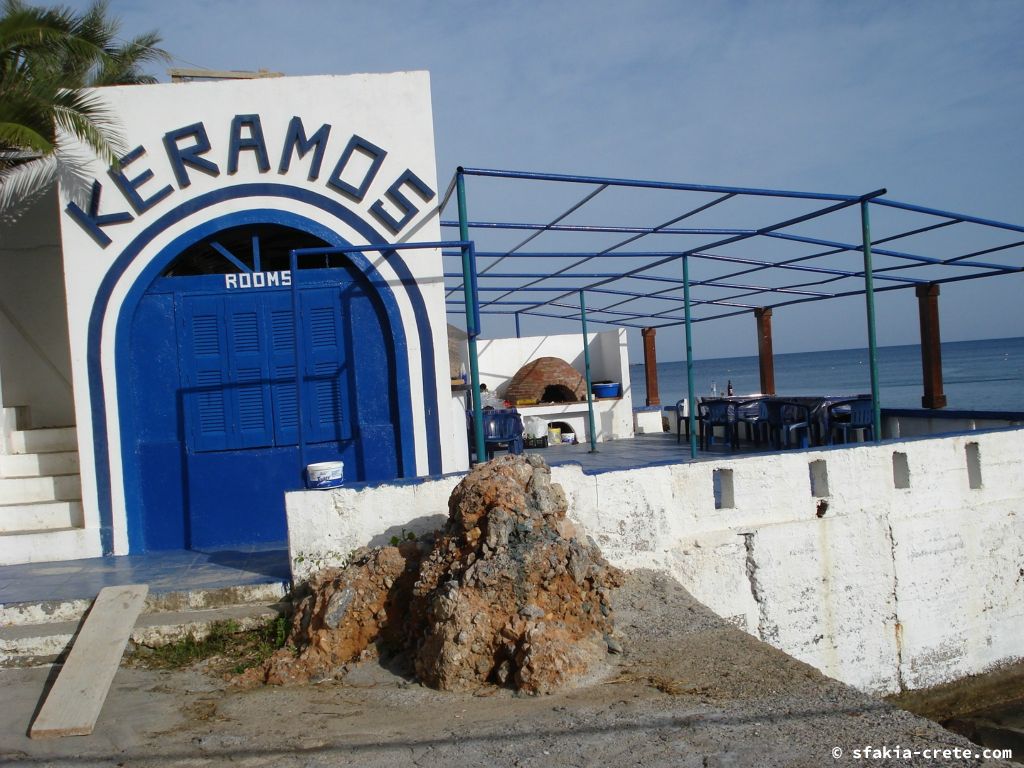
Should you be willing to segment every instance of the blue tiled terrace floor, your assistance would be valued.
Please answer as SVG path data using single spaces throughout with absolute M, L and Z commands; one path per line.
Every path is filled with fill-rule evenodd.
M 52 600 L 65 600 L 95 597 L 103 587 L 123 584 L 146 583 L 154 593 L 220 588 L 291 581 L 287 545 L 283 542 L 241 546 L 230 550 L 206 552 L 183 550 L 158 551 L 134 555 L 6 566 L 0 567 L 0 604 Z
M 544 449 L 528 449 L 527 452 L 540 454 L 549 465 L 578 463 L 587 474 L 680 463 L 691 462 L 689 440 L 684 436 L 683 441 L 677 444 L 675 433 L 639 435 L 634 438 L 597 443 L 597 453 L 590 453 L 590 443 L 554 446 Z M 720 439 L 707 449 L 700 452 L 697 461 L 749 453 L 770 450 L 766 444 L 756 448 L 745 441 L 740 443 L 740 451 L 733 451 Z

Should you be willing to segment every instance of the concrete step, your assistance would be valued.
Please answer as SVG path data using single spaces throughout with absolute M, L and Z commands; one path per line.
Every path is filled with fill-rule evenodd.
M 144 613 L 177 612 L 192 610 L 207 610 L 230 606 L 246 605 L 275 604 L 284 600 L 288 593 L 288 586 L 280 581 L 275 583 L 244 585 L 211 589 L 155 593 L 151 591 L 146 600 Z M 0 618 L 4 614 L 0 606 Z
M 53 530 L 28 530 L 0 533 L 0 566 L 42 562 L 74 560 L 84 557 L 97 557 L 102 554 L 98 535 L 95 530 L 89 530 L 79 527 L 70 527 Z M 0 617 L 0 627 L 6 623 Z M 0 605 L 0 615 L 4 609 Z
M 10 433 L 8 444 L 10 454 L 18 454 L 64 452 L 77 450 L 77 432 L 75 427 L 55 427 L 47 428 L 14 431 Z
M 12 432 L 20 430 L 25 430 L 29 428 L 29 411 L 26 406 L 0 407 L 0 455 L 7 453 L 9 448 L 8 442 L 5 437 Z
M 44 502 L 81 500 L 81 483 L 80 476 L 76 474 L 42 477 L 0 478 L 0 505 L 17 505 Z
M 287 585 L 279 582 L 264 584 L 157 593 L 151 591 L 147 597 L 144 610 L 133 631 L 129 648 L 137 646 L 156 647 L 179 640 L 189 635 L 200 639 L 206 636 L 215 622 L 231 621 L 241 630 L 250 629 L 291 611 L 291 603 L 286 601 Z M 0 605 L 0 667 L 32 666 L 51 663 L 62 658 L 68 649 L 86 613 L 93 603 L 92 598 L 60 601 L 43 601 Z
M 233 586 L 214 589 L 185 590 L 166 592 L 155 592 L 151 589 L 145 600 L 144 614 L 182 612 L 193 610 L 200 611 L 240 605 L 266 605 L 281 602 L 288 593 L 287 585 L 280 582 Z M 46 601 L 0 604 L 0 627 L 17 626 L 55 622 L 80 621 L 92 603 L 92 598 L 69 600 Z
M 62 451 L 58 452 L 0 455 L 0 478 L 17 478 L 75 474 L 79 473 L 79 456 L 77 451 Z
M 7 533 L 30 532 L 65 529 L 70 528 L 81 528 L 83 524 L 83 509 L 81 501 L 53 501 L 25 504 L 16 504 L 0 506 L 0 536 Z
M 291 609 L 291 603 L 282 602 L 271 605 L 237 605 L 201 610 L 146 613 L 140 616 L 130 638 L 129 649 L 139 646 L 160 647 L 191 635 L 197 639 L 206 637 L 214 623 L 231 621 L 241 630 L 252 629 L 278 617 L 288 615 Z M 49 664 L 59 660 L 66 654 L 80 626 L 80 621 L 73 620 L 36 624 L 26 624 L 0 627 L 0 667 L 19 667 Z

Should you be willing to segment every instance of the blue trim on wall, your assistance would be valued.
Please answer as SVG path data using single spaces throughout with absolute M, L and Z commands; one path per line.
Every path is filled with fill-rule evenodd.
M 113 516 L 105 398 L 100 347 L 103 322 L 113 290 L 130 264 L 155 237 L 171 226 L 202 210 L 224 201 L 252 197 L 275 197 L 296 200 L 323 210 L 344 222 L 371 244 L 388 244 L 383 237 L 352 211 L 336 201 L 311 191 L 275 183 L 249 183 L 217 190 L 194 198 L 167 213 L 144 230 L 127 246 L 113 263 L 99 286 L 89 321 L 87 348 L 88 377 L 90 386 L 101 544 L 104 554 L 113 553 Z M 390 263 L 407 292 L 416 320 L 420 340 L 429 474 L 438 474 L 441 468 L 440 430 L 433 342 L 427 309 L 417 282 L 400 258 Z M 119 395 L 123 394 L 127 364 L 124 333 L 139 299 L 166 264 L 159 261 L 170 259 L 171 247 L 164 249 L 144 270 L 130 290 L 120 309 L 115 331 L 115 372 Z M 283 218 L 277 222 L 303 229 L 314 228 L 311 233 L 340 247 L 347 244 L 327 228 L 298 214 L 269 209 L 255 209 L 227 215 L 214 220 L 221 229 L 229 219 L 231 226 L 266 222 L 269 213 Z M 402 435 L 402 472 L 415 471 L 415 441 Z M 381 278 L 362 254 L 351 253 L 348 258 L 372 281 Z M 404 329 L 392 296 L 381 293 L 395 333 Z M 399 415 L 403 426 L 413 424 L 410 398 L 398 397 Z M 205 221 L 174 242 L 178 242 L 202 231 L 210 235 Z M 399 369 L 408 369 L 407 348 L 395 358 Z M 129 547 L 136 548 L 141 531 L 133 532 L 129 525 Z M 127 457 L 122 446 L 122 462 Z M 129 479 L 126 472 L 126 498 Z

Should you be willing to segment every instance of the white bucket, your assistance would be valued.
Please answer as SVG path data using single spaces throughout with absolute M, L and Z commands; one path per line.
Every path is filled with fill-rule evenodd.
M 342 461 L 329 461 L 310 464 L 306 467 L 307 481 L 307 487 L 313 489 L 340 487 L 343 483 L 343 472 L 344 466 Z

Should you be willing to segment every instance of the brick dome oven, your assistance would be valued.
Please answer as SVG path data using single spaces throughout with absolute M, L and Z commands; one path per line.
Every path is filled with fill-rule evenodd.
M 532 361 L 521 367 L 512 379 L 505 391 L 504 398 L 513 404 L 531 402 L 577 402 L 586 398 L 586 379 L 564 360 L 554 357 L 543 357 Z

